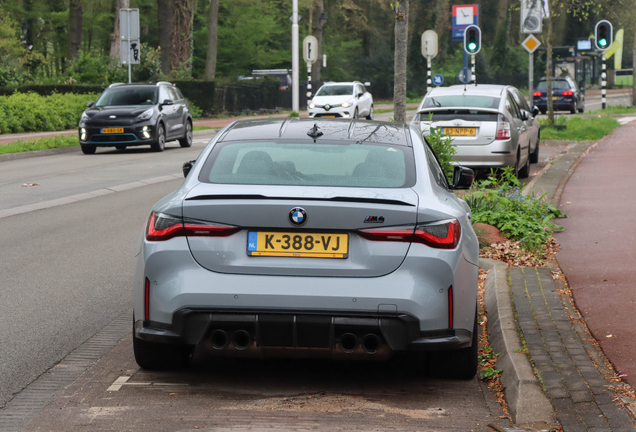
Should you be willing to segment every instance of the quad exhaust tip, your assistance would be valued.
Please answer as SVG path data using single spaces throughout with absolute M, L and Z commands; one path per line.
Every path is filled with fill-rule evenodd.
M 233 333 L 232 338 L 232 343 L 237 350 L 243 350 L 247 349 L 250 345 L 252 341 L 252 336 L 247 331 L 243 330 L 238 330 Z
M 346 353 L 350 353 L 354 352 L 358 345 L 358 340 L 357 336 L 351 333 L 344 333 L 340 338 L 340 346 L 342 350 Z
M 362 347 L 366 353 L 370 354 L 374 354 L 378 352 L 381 346 L 381 340 L 377 335 L 373 334 L 368 334 L 363 337 L 362 343 Z
M 222 350 L 228 346 L 230 338 L 227 333 L 223 330 L 217 329 L 212 332 L 210 336 L 210 340 L 212 347 L 216 350 Z

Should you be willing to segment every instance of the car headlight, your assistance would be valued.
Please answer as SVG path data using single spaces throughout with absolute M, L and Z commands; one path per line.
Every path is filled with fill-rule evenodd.
M 308 107 L 312 109 L 315 108 L 315 104 L 311 103 L 310 103 Z
M 85 113 L 87 112 L 83 112 L 81 116 L 81 121 L 86 121 L 90 120 L 90 117 Z
M 346 102 L 341 105 L 342 107 L 346 108 L 351 106 L 355 103 L 352 101 L 348 101 L 350 102 Z
M 137 118 L 137 120 L 147 120 L 151 118 L 155 109 L 151 108 L 141 113 Z

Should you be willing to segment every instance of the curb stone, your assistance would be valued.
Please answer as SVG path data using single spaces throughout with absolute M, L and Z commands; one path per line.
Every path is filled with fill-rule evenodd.
M 487 312 L 488 324 L 487 326 L 490 344 L 495 352 L 499 353 L 497 360 L 497 367 L 503 370 L 501 381 L 506 390 L 505 394 L 511 413 L 517 424 L 541 422 L 551 424 L 556 424 L 555 414 L 551 404 L 541 388 L 526 355 L 514 351 L 523 347 L 519 336 L 512 303 L 508 278 L 508 268 L 506 264 L 495 260 L 480 258 L 479 263 L 481 268 L 489 271 L 485 284 L 485 305 Z

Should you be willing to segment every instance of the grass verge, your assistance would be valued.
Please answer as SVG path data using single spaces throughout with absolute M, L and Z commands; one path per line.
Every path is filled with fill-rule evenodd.
M 636 107 L 629 107 L 621 105 L 615 105 L 611 106 L 607 106 L 605 110 L 601 109 L 587 112 L 586 114 L 609 114 L 607 115 L 616 114 L 623 114 L 636 113 Z
M 194 126 L 193 129 L 193 131 L 199 131 L 213 129 L 220 129 L 220 127 L 216 127 L 202 126 Z
M 562 140 L 589 141 L 598 140 L 611 133 L 621 124 L 615 119 L 610 117 L 584 118 L 577 116 L 560 116 L 555 120 L 555 124 L 568 126 L 566 130 L 558 130 L 547 128 L 541 130 L 541 140 Z M 547 125 L 547 119 L 542 119 L 539 124 Z
M 19 141 L 4 145 L 0 145 L 0 154 L 16 153 L 29 151 L 42 150 L 65 147 L 76 146 L 80 145 L 77 135 L 63 136 L 59 135 L 51 138 L 44 138 L 27 141 Z

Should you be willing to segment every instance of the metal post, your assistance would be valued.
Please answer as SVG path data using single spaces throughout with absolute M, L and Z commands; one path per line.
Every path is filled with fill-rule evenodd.
M 128 45 L 127 43 L 128 49 L 128 71 L 129 85 L 131 82 L 131 60 L 130 37 L 130 28 L 131 30 L 130 23 L 130 15 L 131 15 L 130 11 L 128 11 L 127 16 L 128 28 L 127 26 L 128 31 L 127 38 Z
M 601 77 L 602 95 L 601 93 L 602 99 L 602 109 L 605 110 L 606 108 L 606 83 L 607 85 L 606 76 L 606 58 L 604 50 L 601 55 L 602 55 L 602 70 Z
M 475 86 L 477 85 L 476 81 L 475 66 L 475 54 L 471 55 L 471 79 Z
M 299 44 L 298 11 L 298 0 L 293 0 L 292 25 L 292 111 L 299 113 Z
M 427 57 L 427 92 L 432 88 L 431 71 L 431 58 L 429 57 Z
M 307 71 L 308 75 L 307 84 L 307 104 L 309 105 L 312 94 L 311 74 L 312 64 L 309 62 L 307 62 Z
M 533 53 L 529 53 L 529 88 L 528 86 L 529 92 L 529 96 L 531 110 L 534 106 L 533 97 Z

